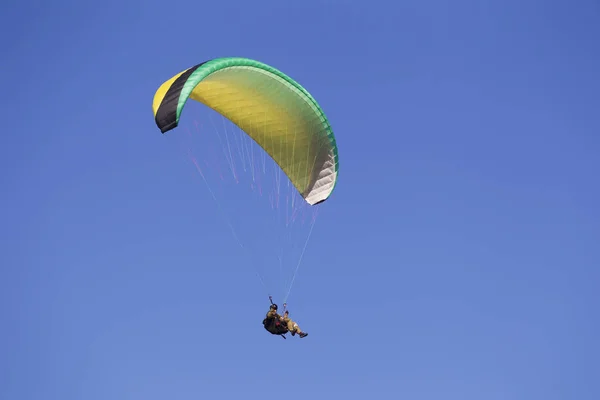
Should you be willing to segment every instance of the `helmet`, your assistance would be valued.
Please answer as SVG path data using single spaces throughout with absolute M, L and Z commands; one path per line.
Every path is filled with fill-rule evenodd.
M 277 304 L 271 304 L 270 308 L 274 310 L 277 310 L 278 308 Z

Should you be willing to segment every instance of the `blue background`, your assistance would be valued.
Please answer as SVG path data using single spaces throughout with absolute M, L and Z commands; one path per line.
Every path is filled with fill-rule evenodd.
M 258 399 L 281 390 L 287 399 L 368 399 L 378 396 L 401 399 L 543 399 L 588 400 L 600 398 L 598 327 L 600 244 L 599 180 L 600 86 L 600 4 L 596 1 L 305 1 L 301 2 L 89 1 L 26 2 L 6 0 L 0 11 L 0 27 L 4 41 L 0 65 L 2 119 L 0 225 L 0 398 L 8 400 L 207 399 Z M 324 205 L 288 303 L 309 337 L 284 341 L 265 332 L 260 324 L 269 302 L 190 163 L 172 145 L 181 131 L 160 135 L 150 110 L 154 91 L 170 76 L 203 60 L 223 56 L 247 56 L 270 64 L 296 78 L 319 100 L 333 126 L 341 153 L 338 188 Z

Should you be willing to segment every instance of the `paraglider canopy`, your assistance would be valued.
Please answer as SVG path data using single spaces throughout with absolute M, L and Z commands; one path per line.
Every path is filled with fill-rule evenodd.
M 239 127 L 267 152 L 270 157 L 278 164 L 307 203 L 313 205 L 325 201 L 331 194 L 337 181 L 338 165 L 338 150 L 330 124 L 314 98 L 298 83 L 277 69 L 260 62 L 244 58 L 230 57 L 209 60 L 179 73 L 163 83 L 155 93 L 153 104 L 153 111 L 157 125 L 163 134 L 177 127 L 184 106 L 189 98 L 204 104 L 221 114 Z

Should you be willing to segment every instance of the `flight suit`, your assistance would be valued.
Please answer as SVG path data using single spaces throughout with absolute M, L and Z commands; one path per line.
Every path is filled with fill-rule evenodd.
M 281 317 L 277 312 L 276 310 L 272 309 L 271 308 L 267 314 L 266 313 L 266 318 L 268 319 L 272 318 L 279 319 L 280 321 Z
M 302 331 L 296 322 L 289 318 L 289 314 L 287 310 L 284 314 L 283 318 L 283 322 L 287 324 L 288 331 L 292 333 L 292 335 L 299 334 L 301 338 L 302 337 L 306 336 L 307 334 L 303 332 Z
M 286 331 L 281 332 L 281 329 L 285 327 L 282 317 L 278 314 L 276 309 L 272 308 L 267 312 L 265 320 L 263 320 L 263 324 L 268 331 L 273 334 L 284 334 Z

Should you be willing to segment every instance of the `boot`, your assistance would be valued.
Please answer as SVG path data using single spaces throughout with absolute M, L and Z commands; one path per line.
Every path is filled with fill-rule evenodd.
M 309 334 L 306 332 L 301 332 L 303 333 L 299 333 L 300 338 L 303 338 L 307 336 Z

